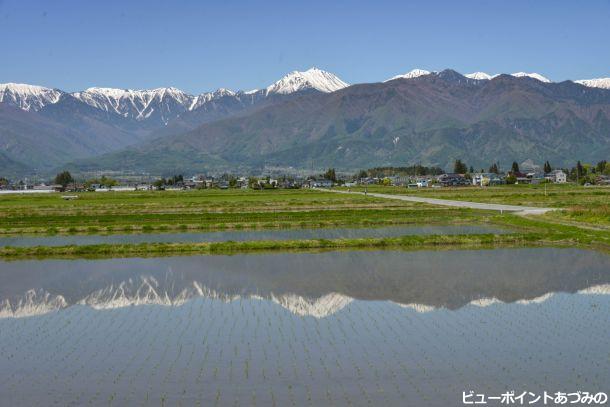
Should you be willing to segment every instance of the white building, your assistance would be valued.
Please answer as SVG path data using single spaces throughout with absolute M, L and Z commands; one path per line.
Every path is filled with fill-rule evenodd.
M 555 183 L 566 183 L 567 181 L 567 174 L 558 168 L 557 170 L 554 170 L 549 173 L 545 175 L 545 178 Z
M 472 177 L 472 184 L 478 186 L 483 186 L 498 185 L 503 183 L 502 178 L 498 174 L 492 173 L 475 173 L 471 175 Z

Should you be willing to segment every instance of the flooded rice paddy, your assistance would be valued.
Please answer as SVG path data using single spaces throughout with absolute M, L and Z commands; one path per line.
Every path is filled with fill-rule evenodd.
M 393 237 L 408 235 L 459 234 L 506 233 L 501 228 L 484 225 L 443 225 L 421 226 L 402 226 L 372 227 L 370 228 L 296 229 L 199 232 L 177 233 L 114 234 L 110 235 L 66 235 L 44 236 L 8 236 L 0 237 L 0 246 L 24 247 L 108 244 L 130 244 L 162 242 L 166 243 L 179 242 L 187 243 L 198 242 L 213 242 L 267 240 L 329 239 L 348 238 L 370 238 Z
M 476 251 L 371 251 L 97 260 L 59 260 L 0 262 L 0 404 L 14 406 L 47 405 L 262 405 L 389 405 L 444 406 L 462 405 L 463 390 L 495 395 L 508 391 L 607 391 L 610 374 L 610 255 L 574 249 L 537 248 Z

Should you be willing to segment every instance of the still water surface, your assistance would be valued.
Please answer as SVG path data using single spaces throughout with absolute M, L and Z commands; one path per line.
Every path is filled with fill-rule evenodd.
M 185 257 L 151 259 L 63 260 L 0 262 L 0 400 L 7 405 L 289 405 L 392 405 L 445 406 L 461 405 L 462 391 L 474 390 L 492 395 L 506 391 L 607 391 L 610 370 L 610 255 L 573 249 L 536 248 L 475 251 L 373 251 Z
M 344 238 L 368 238 L 393 237 L 407 235 L 457 234 L 505 233 L 503 229 L 484 225 L 433 225 L 431 226 L 393 226 L 373 228 L 294 229 L 274 230 L 228 231 L 175 233 L 120 234 L 112 235 L 80 235 L 0 237 L 0 246 L 13 246 L 18 247 L 111 244 L 129 244 L 163 242 L 211 242 L 234 241 L 263 240 L 331 239 Z

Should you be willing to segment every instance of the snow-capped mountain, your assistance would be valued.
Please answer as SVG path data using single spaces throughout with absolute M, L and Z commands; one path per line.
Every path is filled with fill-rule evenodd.
M 606 89 L 610 89 L 610 77 L 606 78 L 600 78 L 584 80 L 577 80 L 573 82 L 589 87 L 592 87 Z
M 77 92 L 72 94 L 76 98 L 89 105 L 108 112 L 113 112 L 125 117 L 141 120 L 147 119 L 154 115 L 165 123 L 174 118 L 179 114 L 189 109 L 193 103 L 194 97 L 178 89 L 172 87 L 166 88 L 160 88 L 149 90 L 140 90 L 104 88 L 93 87 L 81 92 Z
M 464 75 L 466 77 L 470 79 L 481 80 L 489 80 L 495 77 L 484 72 L 475 72 L 473 73 L 472 73 Z
M 415 78 L 426 75 L 438 73 L 420 69 L 414 69 L 402 75 L 397 75 L 383 82 L 386 82 L 397 79 L 410 79 Z M 540 74 L 536 73 L 517 72 L 510 75 L 517 77 L 528 77 L 547 83 L 551 83 L 552 81 Z M 498 74 L 492 75 L 482 72 L 478 71 L 471 73 L 463 75 L 467 78 L 477 80 L 490 80 L 498 76 Z M 581 81 L 575 81 L 579 83 L 583 81 Z
M 301 316 L 312 316 L 316 318 L 325 318 L 341 310 L 352 302 L 353 298 L 337 293 L 330 293 L 318 298 L 309 298 L 294 294 L 285 294 L 277 297 L 272 292 L 270 296 L 272 301 L 280 305 L 294 314 Z
M 326 93 L 333 92 L 346 87 L 350 85 L 333 74 L 314 67 L 304 72 L 294 71 L 288 74 L 265 89 L 266 95 L 273 94 L 288 94 L 300 91 L 314 89 Z
M 289 94 L 299 91 L 313 89 L 323 92 L 331 92 L 349 86 L 333 74 L 316 68 L 312 68 L 304 72 L 295 71 L 287 75 L 264 90 L 255 90 L 247 92 L 236 92 L 224 88 L 194 96 L 172 87 L 147 90 L 115 89 L 111 88 L 90 88 L 84 91 L 73 93 L 72 95 L 87 104 L 105 111 L 114 113 L 141 121 L 156 117 L 165 124 L 185 112 L 198 109 L 210 102 L 219 100 L 223 98 L 233 98 L 237 101 L 254 98 L 258 95 L 265 96 L 272 94 Z
M 240 101 L 253 98 L 260 99 L 272 94 L 286 94 L 312 89 L 327 93 L 342 89 L 350 85 L 333 74 L 317 68 L 312 68 L 306 71 L 293 71 L 263 90 L 255 89 L 247 92 L 241 91 L 237 92 L 223 88 L 194 96 L 173 87 L 169 87 L 145 90 L 119 89 L 98 87 L 92 87 L 83 91 L 71 93 L 77 99 L 96 108 L 140 121 L 155 118 L 165 123 L 186 111 L 196 110 L 207 103 L 228 97 L 233 97 Z M 61 90 L 26 84 L 7 83 L 0 85 L 0 101 L 27 111 L 37 111 L 48 105 L 58 103 L 66 93 Z M 606 89 L 610 89 L 610 78 L 596 78 L 598 79 L 577 80 L 573 82 L 586 86 Z M 410 79 L 435 73 L 424 69 L 414 69 L 404 74 L 397 75 L 383 82 L 398 79 Z M 517 77 L 529 77 L 547 83 L 553 82 L 539 73 L 516 72 L 510 75 Z M 499 75 L 491 75 L 484 72 L 474 72 L 464 75 L 468 79 L 489 80 Z
M 536 73 L 516 72 L 517 73 L 512 73 L 511 76 L 518 77 L 527 77 L 531 78 L 547 83 L 553 82 L 549 79 L 540 74 Z
M 115 113 L 123 117 L 141 121 L 153 119 L 165 124 L 187 111 L 195 110 L 208 103 L 228 97 L 240 102 L 253 102 L 247 99 L 259 100 L 273 94 L 280 94 L 284 95 L 306 90 L 315 90 L 328 93 L 345 88 L 348 84 L 332 73 L 316 68 L 312 68 L 306 71 L 294 71 L 262 90 L 257 89 L 246 92 L 241 91 L 237 92 L 223 88 L 195 96 L 173 87 L 169 87 L 145 90 L 139 90 L 92 87 L 83 91 L 70 93 L 77 99 L 89 105 L 107 112 Z M 7 83 L 0 85 L 0 101 L 30 111 L 37 111 L 48 105 L 58 103 L 66 93 L 61 90 L 26 84 Z M 580 80 L 574 82 L 587 86 L 610 89 L 610 78 L 598 78 L 600 79 Z M 414 69 L 404 74 L 397 75 L 385 81 L 386 82 L 397 79 L 410 79 L 431 74 L 430 70 Z M 552 82 L 547 78 L 537 73 L 516 72 L 511 75 L 517 77 L 530 77 L 546 83 Z M 474 72 L 463 76 L 477 80 L 488 80 L 498 76 L 480 72 Z
M 227 303 L 242 299 L 250 299 L 272 301 L 296 315 L 313 317 L 319 319 L 328 317 L 340 311 L 354 301 L 352 297 L 332 291 L 319 297 L 306 297 L 291 293 L 276 294 L 271 292 L 266 295 L 248 294 L 243 295 L 226 293 L 210 288 L 198 281 L 194 281 L 177 290 L 172 287 L 165 287 L 153 276 L 140 276 L 140 278 L 131 279 L 107 286 L 89 293 L 83 297 L 69 300 L 63 295 L 52 294 L 43 289 L 31 289 L 11 300 L 5 299 L 0 301 L 0 319 L 28 317 L 62 310 L 75 304 L 88 306 L 94 309 L 103 310 L 145 305 L 180 306 L 195 298 L 213 299 Z M 446 307 L 417 303 L 402 303 L 390 300 L 389 302 L 403 308 L 411 309 L 419 313 L 428 313 Z M 610 295 L 610 284 L 598 284 L 576 291 L 580 295 Z M 537 297 L 520 299 L 514 302 L 520 305 L 540 304 L 552 298 L 556 293 L 548 292 Z M 505 303 L 495 297 L 482 297 L 469 301 L 466 305 L 482 307 Z
M 30 289 L 23 296 L 17 299 L 12 302 L 7 299 L 0 301 L 0 318 L 13 318 L 26 317 L 36 315 L 41 315 L 68 307 L 69 305 L 64 297 L 60 295 L 53 295 L 43 290 L 38 290 Z
M 527 77 L 541 81 L 547 83 L 551 83 L 552 81 L 540 74 L 536 73 L 517 72 L 510 75 L 516 77 Z M 471 79 L 482 80 L 490 80 L 498 76 L 498 74 L 491 75 L 487 73 L 478 71 L 473 73 L 465 74 L 464 76 Z
M 54 295 L 43 289 L 31 290 L 11 300 L 7 299 L 0 301 L 0 318 L 15 318 L 46 314 L 66 308 L 74 304 L 85 305 L 98 310 L 123 308 L 131 306 L 148 305 L 179 306 L 194 298 L 202 298 L 218 300 L 226 303 L 241 299 L 254 299 L 272 301 L 298 316 L 311 316 L 315 318 L 325 318 L 341 310 L 352 302 L 353 298 L 334 292 L 313 298 L 290 293 L 276 294 L 272 292 L 264 296 L 254 294 L 242 295 L 226 293 L 210 288 L 198 281 L 193 281 L 177 290 L 173 287 L 167 287 L 152 276 L 140 276 L 140 278 L 131 279 L 107 286 L 87 294 L 81 298 L 68 299 L 61 295 Z
M 195 97 L 193 97 L 190 105 L 188 110 L 194 110 L 205 104 L 210 102 L 210 101 L 219 99 L 225 97 L 232 97 L 236 95 L 236 92 L 223 88 L 221 88 L 213 92 L 203 93 Z
M 414 69 L 404 74 L 398 75 L 397 75 L 384 81 L 384 82 L 388 82 L 392 80 L 399 79 L 410 79 L 426 75 L 428 75 L 432 72 L 426 70 L 420 69 Z
M 0 84 L 0 101 L 27 111 L 37 111 L 46 105 L 56 103 L 60 98 L 63 93 L 62 91 L 39 86 L 25 84 L 9 83 L 4 84 Z

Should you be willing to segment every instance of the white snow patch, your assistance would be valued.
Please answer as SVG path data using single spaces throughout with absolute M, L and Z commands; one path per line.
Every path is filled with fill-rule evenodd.
M 54 296 L 48 292 L 41 290 L 37 291 L 33 289 L 27 291 L 24 296 L 12 304 L 8 299 L 0 303 L 0 318 L 17 318 L 40 315 L 59 310 L 68 306 L 67 302 L 63 296 L 59 295 Z
M 511 76 L 516 77 L 527 77 L 535 79 L 545 83 L 549 83 L 553 82 L 549 79 L 540 74 L 536 73 L 517 72 L 512 74 L 511 75 Z
M 585 86 L 590 87 L 605 89 L 610 89 L 610 78 L 595 78 L 597 79 L 576 80 L 575 83 L 578 83 Z
M 398 79 L 411 79 L 416 78 L 422 76 L 428 75 L 432 72 L 426 70 L 420 69 L 414 69 L 404 74 L 398 75 L 397 75 L 386 80 L 383 82 L 386 82 Z
M 319 319 L 329 316 L 339 311 L 352 302 L 353 298 L 337 293 L 330 293 L 318 298 L 307 298 L 294 294 L 290 294 L 278 296 L 271 294 L 272 301 L 280 305 L 296 315 L 305 316 L 312 316 Z
M 578 291 L 579 294 L 598 295 L 610 295 L 610 284 L 600 284 L 602 285 L 597 285 Z
M 517 304 L 526 305 L 535 304 L 539 304 L 544 302 L 551 298 L 555 294 L 551 292 L 552 293 L 547 293 L 537 297 L 530 299 L 524 299 L 517 301 Z
M 464 75 L 464 76 L 471 79 L 480 80 L 488 80 L 492 79 L 492 75 L 490 75 L 484 72 L 473 72 L 475 73 L 471 73 Z
M 0 84 L 0 102 L 6 103 L 27 111 L 37 111 L 41 109 L 46 105 L 53 104 L 58 102 L 63 92 L 57 89 L 52 89 L 40 86 L 26 84 L 10 83 Z
M 422 304 L 412 303 L 406 304 L 398 303 L 393 301 L 389 301 L 397 305 L 402 308 L 406 308 L 411 309 L 418 313 L 426 313 L 431 312 L 437 309 L 436 307 L 428 305 Z
M 504 303 L 498 299 L 494 297 L 492 298 L 484 298 L 476 300 L 471 301 L 469 304 L 474 306 L 481 307 L 486 307 L 495 304 L 499 304 Z
M 350 85 L 333 74 L 314 67 L 304 72 L 294 71 L 288 74 L 273 84 L 266 88 L 266 94 L 288 94 L 302 90 L 313 89 L 327 93 L 333 92 L 346 87 Z

